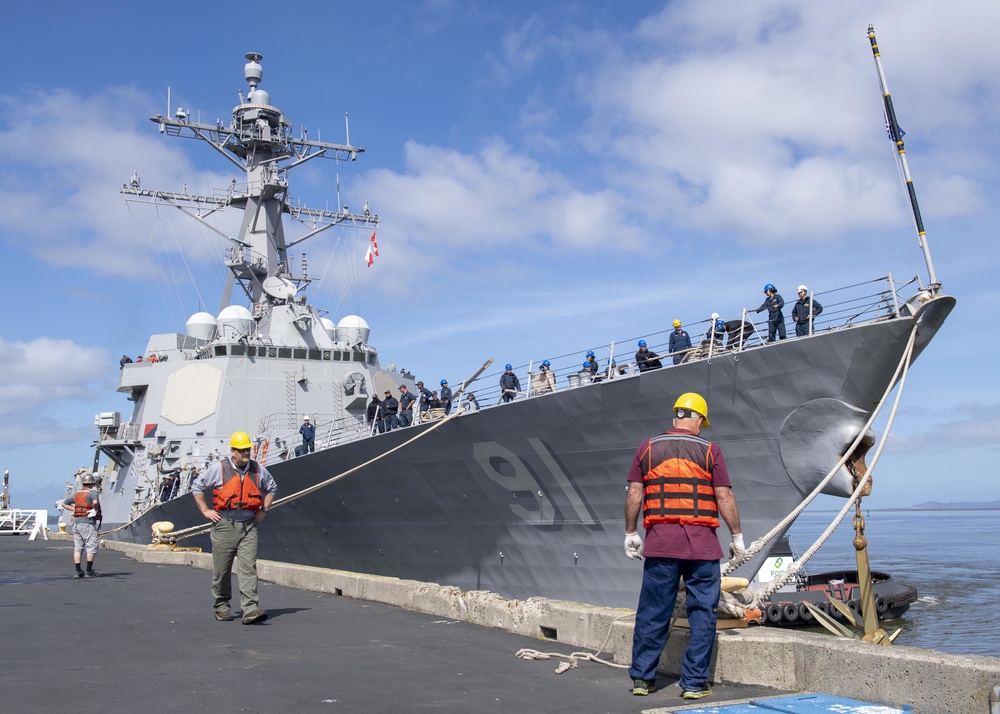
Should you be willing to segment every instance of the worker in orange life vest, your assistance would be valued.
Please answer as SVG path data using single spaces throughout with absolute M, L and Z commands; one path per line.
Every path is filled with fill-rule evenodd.
M 94 488 L 96 481 L 96 474 L 85 474 L 81 480 L 81 490 L 68 497 L 60 505 L 62 509 L 73 511 L 74 554 L 75 578 L 97 577 L 97 573 L 92 569 L 98 546 L 98 524 L 102 519 L 98 492 Z M 86 573 L 82 568 L 82 554 L 86 552 Z
M 260 623 L 267 619 L 267 613 L 259 608 L 257 568 L 258 526 L 267 514 L 276 493 L 275 482 L 265 467 L 250 458 L 252 443 L 247 432 L 238 431 L 231 435 L 229 457 L 220 459 L 199 475 L 192 485 L 194 501 L 205 517 L 213 523 L 211 534 L 213 565 L 212 591 L 216 621 L 231 621 L 232 571 L 235 559 L 244 625 Z M 207 494 L 212 496 L 211 508 L 207 502 Z
M 723 555 L 716 531 L 722 518 L 731 532 L 730 554 L 743 556 L 745 551 L 738 510 L 721 450 L 698 435 L 709 426 L 707 402 L 695 392 L 680 395 L 673 409 L 672 429 L 639 445 L 628 475 L 628 488 L 625 507 L 625 553 L 630 558 L 645 558 L 643 578 L 635 619 L 631 673 L 634 695 L 644 695 L 654 690 L 657 667 L 667 636 L 677 597 L 680 578 L 684 577 L 690 634 L 682 663 L 680 685 L 684 699 L 698 699 L 710 695 L 709 670 L 716 629 L 716 609 L 720 596 L 721 575 L 718 561 Z M 646 535 L 645 547 L 636 529 L 641 507 Z

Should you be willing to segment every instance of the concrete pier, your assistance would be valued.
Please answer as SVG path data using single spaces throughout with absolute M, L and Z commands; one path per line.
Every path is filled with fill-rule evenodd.
M 898 645 L 883 647 L 828 635 L 760 627 L 719 631 L 713 667 L 713 681 L 729 684 L 762 686 L 782 691 L 827 693 L 932 714 L 982 714 L 988 711 L 988 694 L 1000 681 L 1000 658 L 952 655 Z M 632 634 L 631 611 L 597 607 L 538 598 L 515 602 L 485 591 L 468 592 L 447 586 L 265 561 L 260 562 L 260 577 L 292 587 L 378 602 L 586 649 L 603 648 L 616 663 L 630 663 Z M 133 557 L 151 562 L 169 562 L 210 569 L 210 555 L 153 551 L 129 544 L 108 543 Z M 659 671 L 676 680 L 686 640 L 686 631 L 676 628 L 669 638 Z
M 80 581 L 69 579 L 71 552 L 68 542 L 31 543 L 18 539 L 16 548 L 3 547 L 2 604 L 7 613 L 46 623 L 49 614 L 62 625 L 44 637 L 52 652 L 45 666 L 95 673 L 107 664 L 93 653 L 87 622 L 100 643 L 112 635 L 134 659 L 111 668 L 119 685 L 135 695 L 146 687 L 194 706 L 188 692 L 204 691 L 217 704 L 220 693 L 233 685 L 232 674 L 252 673 L 250 706 L 232 711 L 292 711 L 310 711 L 322 701 L 341 699 L 341 711 L 379 711 L 425 700 L 446 711 L 470 711 L 470 707 L 498 711 L 667 711 L 683 704 L 675 684 L 687 633 L 675 627 L 661 661 L 660 691 L 642 699 L 629 695 L 627 672 L 586 661 L 559 677 L 552 672 L 560 660 L 522 661 L 512 655 L 521 648 L 563 652 L 603 649 L 605 659 L 627 664 L 631 655 L 632 612 L 536 598 L 514 602 L 489 592 L 470 592 L 433 584 L 266 561 L 260 561 L 262 605 L 276 615 L 262 627 L 213 622 L 208 594 L 210 554 L 156 550 L 108 541 L 98 556 L 99 569 L 110 577 Z M 1000 658 L 949 655 L 902 646 L 880 647 L 825 635 L 757 627 L 720 631 L 713 666 L 715 696 L 703 703 L 711 706 L 786 692 L 821 692 L 929 714 L 984 714 L 990 689 L 1000 681 Z M 77 686 L 56 694 L 34 689 L 31 675 L 23 670 L 6 690 L 58 698 L 80 710 Z M 27 595 L 29 590 L 45 594 L 13 603 L 10 594 Z M 279 670 L 278 699 L 266 685 Z M 16 640 L 33 635 L 28 627 L 13 634 Z M 213 672 L 225 673 L 226 682 L 211 683 Z M 10 577 L 9 563 L 18 563 L 19 571 Z M 273 657 L 279 650 L 293 667 Z M 451 642 L 459 631 L 469 642 Z M 304 680 L 298 687 L 290 687 L 288 678 Z M 416 618 L 411 634 L 407 618 Z

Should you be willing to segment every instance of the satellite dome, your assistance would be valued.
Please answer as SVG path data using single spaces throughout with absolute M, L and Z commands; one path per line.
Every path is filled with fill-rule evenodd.
M 337 334 L 337 341 L 348 344 L 367 343 L 370 333 L 370 328 L 367 322 L 359 316 L 353 315 L 349 315 L 342 318 L 337 325 L 336 336 Z
M 217 323 L 219 334 L 223 339 L 237 339 L 242 336 L 250 334 L 253 321 L 250 311 L 245 307 L 237 305 L 230 305 L 220 312 L 216 321 Z
M 322 317 L 321 316 L 320 321 L 323 328 L 326 333 L 332 341 L 336 341 L 336 323 L 329 319 L 330 318 Z
M 217 327 L 216 317 L 206 312 L 198 312 L 191 316 L 186 323 L 185 331 L 188 336 L 207 341 L 213 339 L 215 335 Z
M 259 106 L 270 106 L 271 100 L 269 93 L 267 91 L 260 89 L 256 89 L 249 94 L 249 104 Z

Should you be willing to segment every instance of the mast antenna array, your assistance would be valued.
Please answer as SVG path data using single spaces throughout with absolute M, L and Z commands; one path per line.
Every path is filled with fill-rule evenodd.
M 905 181 L 908 199 L 916 226 L 918 237 L 918 242 L 923 252 L 928 272 L 929 288 L 932 292 L 936 292 L 940 287 L 940 283 L 936 277 L 928 243 L 906 157 L 903 139 L 903 133 L 899 127 L 882 65 L 873 25 L 869 25 L 868 34 L 878 75 L 883 100 L 886 123 L 890 138 L 896 146 L 897 154 Z

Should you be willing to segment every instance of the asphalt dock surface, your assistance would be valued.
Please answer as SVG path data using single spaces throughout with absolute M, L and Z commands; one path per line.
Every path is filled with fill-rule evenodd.
M 681 699 L 675 678 L 660 676 L 657 691 L 647 697 L 633 697 L 627 672 L 587 661 L 559 676 L 553 672 L 561 660 L 527 661 L 514 657 L 520 648 L 571 653 L 570 646 L 373 603 L 260 582 L 260 601 L 270 618 L 262 624 L 243 626 L 235 597 L 233 622 L 215 622 L 210 593 L 211 572 L 189 567 L 136 562 L 113 550 L 100 549 L 95 563 L 98 579 L 74 579 L 71 540 L 28 541 L 25 536 L 0 536 L 0 656 L 3 711 L 12 712 L 398 712 L 639 712 L 692 704 Z M 715 684 L 713 696 L 697 703 L 702 706 L 778 694 L 770 689 Z

